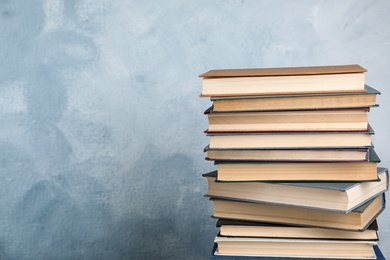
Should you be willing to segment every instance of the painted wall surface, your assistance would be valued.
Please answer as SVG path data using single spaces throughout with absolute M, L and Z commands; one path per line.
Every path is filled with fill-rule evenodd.
M 390 74 L 390 1 L 225 1 L 120 1 L 98 0 L 0 0 L 0 259 L 208 259 L 216 229 L 212 218 L 212 203 L 203 197 L 208 186 L 200 174 L 215 168 L 212 163 L 204 161 L 202 150 L 209 140 L 203 133 L 208 124 L 203 112 L 210 104 L 210 100 L 199 98 L 201 83 L 198 75 L 210 69 L 221 68 L 321 65 L 357 63 L 368 69 L 367 83 L 383 92 L 377 99 L 381 107 L 370 110 L 370 121 L 376 132 L 374 143 L 384 166 L 390 167 Z M 379 219 L 382 250 L 390 258 L 390 219 L 390 210 L 386 210 Z

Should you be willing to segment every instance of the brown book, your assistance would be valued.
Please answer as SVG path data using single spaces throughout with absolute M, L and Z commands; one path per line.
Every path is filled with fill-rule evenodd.
M 217 97 L 212 97 L 211 100 L 213 103 L 213 110 L 217 112 L 248 111 L 266 111 L 275 110 L 324 109 L 339 108 L 366 107 L 377 106 L 376 101 L 376 96 L 381 93 L 373 88 L 365 85 L 366 92 L 337 93 L 315 94 L 276 95 L 256 96 Z
M 201 96 L 229 96 L 252 95 L 262 95 L 296 93 L 318 93 L 341 92 L 364 92 L 365 76 L 366 69 L 356 64 L 352 65 L 321 66 L 299 67 L 269 68 L 228 69 L 212 70 L 200 75 L 202 78 L 202 91 Z
M 251 112 L 214 112 L 211 107 L 204 113 L 207 115 L 209 124 L 208 132 L 260 132 L 283 131 L 363 131 L 367 130 L 368 122 L 368 114 L 369 108 L 332 109 L 326 110 L 291 110 Z

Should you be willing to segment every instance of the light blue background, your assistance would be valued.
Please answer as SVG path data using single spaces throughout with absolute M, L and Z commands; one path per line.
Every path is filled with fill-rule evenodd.
M 366 82 L 383 93 L 377 99 L 381 107 L 370 110 L 370 121 L 376 132 L 374 143 L 384 166 L 390 166 L 389 140 L 390 88 L 390 1 L 205 1 L 121 1 L 99 0 L 0 0 L 0 259 L 207 259 L 217 230 L 212 219 L 212 204 L 204 197 L 207 187 L 201 174 L 214 168 L 211 162 L 204 161 L 203 148 L 209 141 L 203 132 L 208 126 L 203 112 L 210 104 L 209 99 L 200 99 L 201 81 L 198 75 L 210 69 L 223 68 L 322 65 L 357 63 L 368 69 Z M 390 258 L 390 210 L 386 210 L 379 219 L 382 250 Z

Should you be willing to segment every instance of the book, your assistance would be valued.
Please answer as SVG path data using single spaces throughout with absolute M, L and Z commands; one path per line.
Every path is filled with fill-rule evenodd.
M 214 212 L 213 217 L 220 219 L 230 219 L 262 222 L 301 226 L 307 226 L 346 230 L 357 231 L 366 230 L 368 227 L 384 209 L 385 205 L 385 194 L 383 193 L 368 202 L 348 213 L 327 211 L 322 210 L 305 208 L 290 206 L 285 206 L 262 203 L 247 202 L 223 199 L 215 198 L 210 198 L 214 205 Z
M 216 112 L 263 111 L 286 110 L 299 110 L 322 109 L 369 107 L 379 106 L 376 103 L 376 99 L 377 95 L 381 94 L 379 91 L 367 85 L 365 85 L 366 92 L 331 93 L 303 94 L 294 94 L 255 96 L 245 96 L 223 97 L 212 97 L 213 109 Z
M 221 182 L 217 181 L 217 171 L 207 173 L 203 175 L 207 180 L 208 184 L 208 188 L 206 196 L 210 197 L 234 200 L 266 203 L 283 206 L 284 205 L 307 208 L 330 211 L 335 211 L 347 213 L 351 211 L 384 192 L 388 190 L 388 172 L 387 168 L 378 167 L 377 174 L 379 181 L 371 182 L 339 182 L 341 183 L 327 182 L 323 183 L 319 182 L 298 182 L 290 183 L 268 182 Z
M 218 173 L 217 180 L 222 181 L 333 181 L 372 181 L 378 179 L 377 172 L 377 165 L 380 159 L 372 148 L 369 153 L 369 160 L 360 162 L 266 162 L 250 161 L 246 162 L 220 161 L 215 161 Z
M 367 131 L 337 132 L 271 132 L 249 133 L 212 133 L 205 131 L 210 140 L 209 145 L 210 148 L 288 148 L 347 148 L 368 147 L 372 147 L 372 136 L 375 132 L 369 124 Z
M 257 256 L 280 257 L 303 257 L 326 258 L 344 258 L 351 259 L 360 258 L 375 259 L 376 257 L 373 246 L 376 245 L 376 241 L 342 240 L 329 240 L 307 239 L 292 239 L 260 238 L 226 237 L 217 236 L 214 241 L 217 245 L 217 250 L 215 254 L 227 255 L 246 256 Z
M 217 245 L 215 242 L 209 259 L 212 260 L 299 260 L 318 259 L 320 258 L 308 257 L 303 258 L 291 257 L 276 257 L 256 256 L 257 257 L 249 256 L 235 256 L 221 255 L 215 254 L 215 253 L 217 249 Z M 378 245 L 374 245 L 373 247 L 375 255 L 377 260 L 384 260 L 386 259 L 383 254 Z M 328 258 L 328 260 L 341 260 L 346 258 Z M 366 258 L 362 258 L 360 259 L 356 258 L 356 260 L 362 260 Z
M 219 236 L 234 237 L 246 237 L 269 238 L 274 238 L 313 239 L 344 240 L 352 240 L 375 241 L 379 241 L 378 232 L 378 225 L 376 220 L 365 230 L 360 232 L 352 231 L 310 227 L 302 227 L 278 224 L 233 220 L 219 219 L 216 224 L 219 229 Z
M 365 78 L 365 73 L 367 70 L 356 64 L 351 65 L 321 66 L 292 67 L 276 68 L 258 68 L 236 69 L 223 69 L 211 70 L 200 75 L 202 78 L 202 91 L 201 96 L 228 96 L 251 95 L 262 95 L 296 93 L 316 93 L 339 92 L 364 92 Z
M 368 116 L 369 108 L 336 109 L 322 110 L 288 110 L 252 112 L 215 112 L 211 107 L 204 112 L 208 118 L 208 132 L 259 132 L 284 131 L 366 131 L 368 126 Z
M 351 148 L 336 148 L 332 149 L 326 148 L 308 148 L 304 149 L 294 148 L 277 149 L 267 148 L 252 148 L 244 149 L 222 148 L 211 148 L 207 146 L 203 149 L 206 154 L 205 159 L 215 161 L 288 161 L 307 162 L 311 161 L 315 162 L 342 161 L 368 161 L 369 147 Z

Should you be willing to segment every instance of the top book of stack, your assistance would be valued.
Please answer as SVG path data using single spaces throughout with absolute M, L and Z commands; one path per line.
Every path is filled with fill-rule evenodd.
M 310 93 L 332 93 L 361 92 L 365 92 L 365 73 L 367 70 L 356 64 L 350 65 L 321 66 L 299 67 L 265 68 L 235 69 L 231 69 L 211 70 L 200 75 L 202 78 L 202 91 L 201 96 L 206 97 L 241 96 L 266 95 Z

